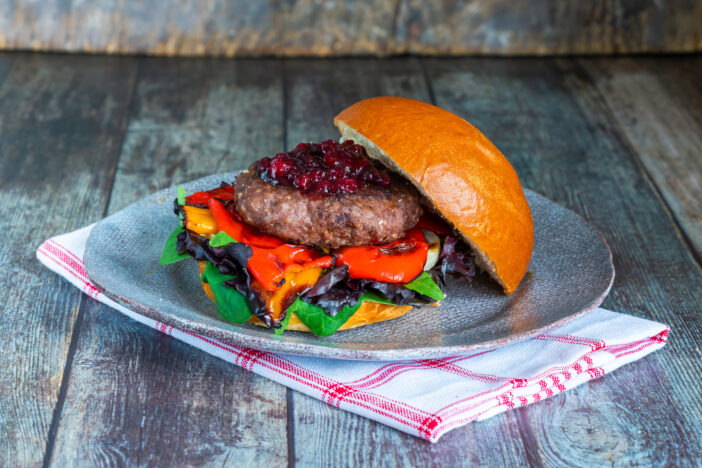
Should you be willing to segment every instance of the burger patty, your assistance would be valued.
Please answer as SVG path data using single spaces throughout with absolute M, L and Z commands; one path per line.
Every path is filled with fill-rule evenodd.
M 401 238 L 405 232 L 416 224 L 422 214 L 419 195 L 414 187 L 402 181 L 383 187 L 367 185 L 352 193 L 342 193 L 331 195 L 320 195 L 306 194 L 291 186 L 273 185 L 259 178 L 253 169 L 237 175 L 235 186 L 235 198 L 236 208 L 243 220 L 268 234 L 299 244 L 334 248 L 385 243 Z

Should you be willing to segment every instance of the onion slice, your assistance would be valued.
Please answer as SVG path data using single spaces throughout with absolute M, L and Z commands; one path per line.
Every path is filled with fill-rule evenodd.
M 429 246 L 427 254 L 427 259 L 423 270 L 426 271 L 430 270 L 438 261 L 439 256 L 440 252 L 440 238 L 433 232 L 428 230 L 422 229 L 425 238 Z

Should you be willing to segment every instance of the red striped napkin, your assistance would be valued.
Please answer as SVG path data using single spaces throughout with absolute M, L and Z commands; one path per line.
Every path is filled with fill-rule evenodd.
M 445 432 L 474 420 L 482 420 L 512 408 L 534 403 L 606 374 L 625 364 L 636 360 L 664 346 L 670 331 L 666 325 L 599 308 L 556 329 L 524 341 L 469 354 L 425 360 L 384 362 L 376 361 L 352 361 L 283 355 L 230 345 L 207 337 L 179 330 L 140 315 L 112 301 L 100 293 L 89 281 L 81 259 L 92 225 L 77 231 L 47 240 L 37 249 L 37 257 L 45 265 L 97 300 L 142 323 L 243 368 L 319 399 L 329 404 L 366 417 L 435 443 Z

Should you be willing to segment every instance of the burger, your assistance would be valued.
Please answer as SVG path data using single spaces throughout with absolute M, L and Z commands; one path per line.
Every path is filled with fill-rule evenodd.
M 271 328 L 278 334 L 287 329 L 325 336 L 344 330 L 400 317 L 416 306 L 441 303 L 447 281 L 471 281 L 478 271 L 491 276 L 508 295 L 514 292 L 528 269 L 533 247 L 533 226 L 531 213 L 515 170 L 497 148 L 476 128 L 454 114 L 429 104 L 400 97 L 378 97 L 356 102 L 333 119 L 342 136 L 340 140 L 298 144 L 293 150 L 258 160 L 232 180 L 210 190 L 188 194 L 180 187 L 173 207 L 181 222 L 166 242 L 160 263 L 167 264 L 190 257 L 197 259 L 204 292 L 214 301 L 220 318 L 237 323 L 249 322 Z

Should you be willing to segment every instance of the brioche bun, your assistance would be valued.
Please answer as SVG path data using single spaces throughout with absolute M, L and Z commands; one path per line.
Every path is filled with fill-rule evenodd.
M 334 122 L 345 139 L 350 139 L 365 147 L 370 157 L 378 160 L 386 166 L 403 175 L 427 198 L 436 213 L 445 219 L 473 250 L 477 264 L 503 286 L 505 293 L 510 294 L 515 290 L 527 271 L 532 253 L 534 239 L 531 213 L 515 170 L 497 148 L 474 126 L 454 114 L 429 104 L 411 99 L 395 97 L 376 97 L 357 102 L 337 115 Z

